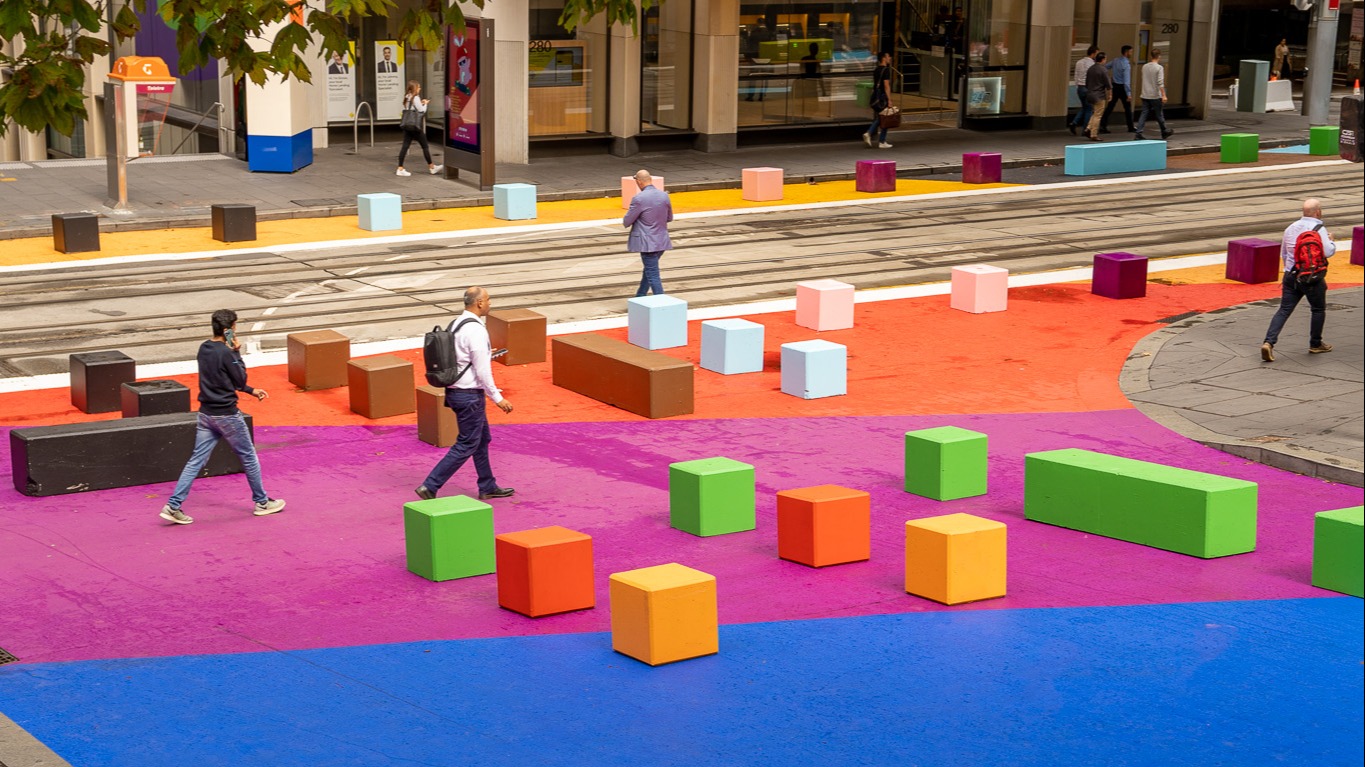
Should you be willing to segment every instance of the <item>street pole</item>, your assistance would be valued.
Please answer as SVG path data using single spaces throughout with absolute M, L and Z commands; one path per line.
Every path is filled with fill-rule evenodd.
M 1310 125 L 1327 125 L 1329 113 L 1339 10 L 1331 0 L 1318 0 L 1315 5 L 1308 33 L 1307 77 L 1304 82 L 1304 89 L 1302 113 L 1308 117 Z

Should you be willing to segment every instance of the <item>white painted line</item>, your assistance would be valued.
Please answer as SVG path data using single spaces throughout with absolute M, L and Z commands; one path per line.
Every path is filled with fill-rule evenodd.
M 694 321 L 760 314 L 795 311 L 795 297 L 688 310 L 688 321 Z M 952 291 L 949 281 L 896 287 L 867 289 L 855 292 L 855 303 L 868 303 L 948 294 Z M 1009 276 L 1009 287 L 1023 287 L 1081 281 L 1091 279 L 1092 268 L 1085 267 Z M 551 336 L 627 328 L 627 318 L 621 315 L 586 320 L 550 324 L 546 332 Z M 70 375 L 65 373 L 0 379 L 0 393 L 68 387 Z M 420 349 L 423 343 L 422 336 L 351 344 L 352 357 L 361 357 Z M 1226 261 L 1225 251 L 1187 256 L 1149 260 L 1148 273 L 1220 264 Z M 190 360 L 138 366 L 139 377 L 144 379 L 197 373 L 197 362 Z M 248 367 L 287 364 L 287 349 L 265 352 L 253 351 L 242 356 Z
M 278 307 L 268 307 L 263 312 L 263 316 L 268 316 L 272 315 L 277 311 Z
M 256 332 L 260 330 L 265 327 L 266 323 L 262 321 L 258 321 L 253 323 L 251 327 L 249 332 Z
M 363 266 L 347 272 L 345 276 L 351 276 L 362 273 L 370 268 L 369 266 Z
M 921 200 L 933 200 L 983 196 L 1019 194 L 1025 192 L 1151 182 L 1155 179 L 1180 179 L 1268 172 L 1281 172 L 1289 168 L 1317 167 L 1350 164 L 1339 159 L 1283 165 L 1220 169 L 1131 178 L 1106 178 L 998 188 L 963 190 L 935 193 L 720 210 L 678 214 L 674 219 L 685 220 L 890 204 Z M 362 246 L 428 242 L 489 236 L 574 231 L 599 227 L 626 235 L 619 218 L 597 220 L 455 230 L 440 232 L 287 244 L 267 247 L 269 253 L 292 253 Z M 180 253 L 135 255 L 84 260 L 5 266 L 0 266 L 0 273 L 62 270 L 96 266 L 215 258 L 263 252 L 263 245 L 252 248 Z M 395 261 L 407 258 L 413 254 L 400 254 L 384 260 Z

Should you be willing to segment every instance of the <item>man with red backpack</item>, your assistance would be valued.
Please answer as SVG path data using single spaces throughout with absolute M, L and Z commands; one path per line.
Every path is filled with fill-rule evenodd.
M 1319 200 L 1311 198 L 1304 201 L 1302 218 L 1287 227 L 1283 235 L 1281 253 L 1284 269 L 1281 304 L 1272 319 L 1261 349 L 1262 359 L 1267 362 L 1275 361 L 1274 346 L 1284 325 L 1302 298 L 1307 298 L 1311 309 L 1309 353 L 1329 353 L 1333 347 L 1322 340 L 1325 318 L 1327 285 L 1325 279 L 1328 260 L 1336 251 L 1336 247 L 1321 219 L 1321 206 Z

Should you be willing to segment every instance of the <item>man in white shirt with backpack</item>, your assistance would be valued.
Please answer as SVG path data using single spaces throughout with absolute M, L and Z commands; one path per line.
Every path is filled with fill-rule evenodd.
M 1281 304 L 1271 321 L 1261 348 L 1262 359 L 1266 362 L 1275 361 L 1274 347 L 1284 325 L 1302 298 L 1307 298 L 1311 309 L 1309 353 L 1329 353 L 1333 347 L 1322 340 L 1325 318 L 1327 287 L 1325 277 L 1328 259 L 1336 252 L 1336 247 L 1323 222 L 1320 201 L 1311 197 L 1303 202 L 1303 217 L 1285 229 L 1282 241 L 1281 256 L 1284 268 Z
M 475 286 L 467 289 L 464 295 L 465 311 L 451 324 L 455 354 L 455 364 L 460 373 L 454 382 L 446 388 L 445 404 L 455 412 L 459 429 L 458 439 L 415 492 L 423 500 L 433 499 L 444 485 L 471 456 L 476 467 L 479 500 L 514 496 L 514 488 L 498 486 L 492 471 L 489 458 L 490 430 L 486 415 L 485 395 L 507 414 L 512 412 L 512 404 L 502 394 L 494 382 L 491 367 L 492 352 L 490 339 L 484 323 L 490 308 L 489 294 L 485 289 Z

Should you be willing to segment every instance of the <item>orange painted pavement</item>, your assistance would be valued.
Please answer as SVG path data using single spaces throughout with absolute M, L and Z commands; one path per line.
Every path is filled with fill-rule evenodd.
M 696 368 L 696 413 L 684 418 L 707 418 L 1091 411 L 1131 407 L 1117 385 L 1117 377 L 1135 342 L 1160 326 L 1159 319 L 1191 311 L 1205 311 L 1278 295 L 1278 284 L 1208 284 L 1170 285 L 1152 282 L 1146 299 L 1114 300 L 1093 296 L 1086 282 L 1012 289 L 1007 312 L 976 315 L 948 309 L 948 295 L 858 304 L 854 329 L 819 333 L 794 325 L 794 311 L 749 316 L 766 327 L 765 367 L 762 373 L 727 376 Z M 490 411 L 491 423 L 631 421 L 643 418 L 551 385 L 550 362 L 514 367 L 494 366 L 494 375 L 515 407 L 513 415 Z M 273 394 L 265 403 L 244 398 L 243 407 L 255 416 L 257 425 L 416 424 L 412 413 L 372 421 L 350 412 L 346 388 L 304 393 L 288 383 L 286 365 L 252 368 L 249 381 Z M 817 337 L 849 346 L 849 395 L 808 401 L 780 393 L 780 344 Z M 65 388 L 0 394 L 0 423 L 27 426 L 119 417 L 117 413 L 89 416 L 74 410 Z M 689 330 L 690 346 L 661 352 L 700 363 L 700 322 L 692 322 Z M 415 363 L 420 372 L 420 350 L 396 354 Z M 197 392 L 194 374 L 174 377 Z M 625 328 L 601 333 L 624 341 Z M 1260 338 L 1248 338 L 1249 354 Z

